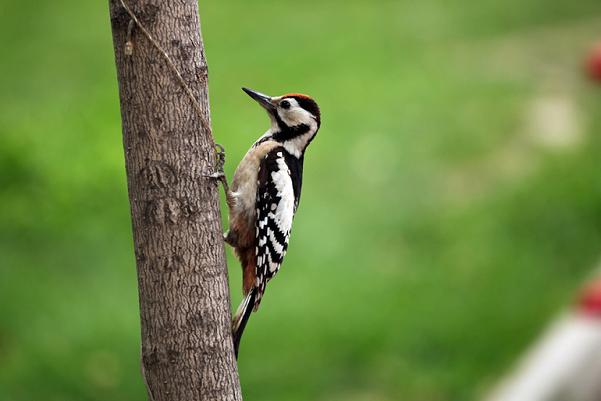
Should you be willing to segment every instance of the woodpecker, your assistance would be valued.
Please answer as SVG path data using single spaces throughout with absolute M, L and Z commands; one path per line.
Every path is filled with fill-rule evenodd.
M 241 264 L 243 273 L 243 299 L 233 318 L 232 329 L 235 353 L 237 358 L 241 337 L 251 313 L 257 311 L 268 283 L 279 270 L 287 250 L 294 216 L 300 201 L 304 155 L 307 148 L 316 135 L 320 127 L 320 110 L 316 102 L 309 96 L 296 93 L 273 97 L 245 88 L 241 89 L 266 110 L 271 122 L 270 128 L 253 144 L 239 164 L 229 188 L 222 172 L 213 176 L 221 179 L 224 185 L 229 212 L 229 229 L 224 235 L 225 241 L 232 246 Z

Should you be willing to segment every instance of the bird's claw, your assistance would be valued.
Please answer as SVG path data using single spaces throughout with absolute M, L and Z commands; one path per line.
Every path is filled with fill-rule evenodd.
M 225 159 L 225 150 L 223 146 L 219 144 L 215 144 L 215 149 L 216 160 L 214 168 L 215 168 L 215 171 L 211 173 L 204 173 L 203 176 L 207 178 L 220 179 L 225 177 L 224 169 Z
M 225 150 L 223 146 L 219 144 L 216 143 L 215 146 L 216 160 L 217 158 L 216 163 L 217 171 L 222 172 L 225 164 Z
M 204 173 L 203 176 L 210 179 L 221 181 L 227 193 L 228 187 L 227 182 L 224 170 L 225 158 L 225 150 L 223 146 L 219 144 L 215 144 L 215 149 L 216 160 L 214 168 L 215 171 L 211 173 Z

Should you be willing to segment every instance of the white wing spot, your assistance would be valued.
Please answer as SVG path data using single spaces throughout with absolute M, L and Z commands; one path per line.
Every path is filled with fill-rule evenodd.
M 273 273 L 274 272 L 278 269 L 279 266 L 278 263 L 274 262 L 270 260 L 269 265 L 269 271 Z
M 279 243 L 275 237 L 274 233 L 273 232 L 269 234 L 269 239 L 272 245 L 274 250 L 279 254 L 282 255 L 283 253 L 283 251 L 284 245 Z
M 282 233 L 288 233 L 291 228 L 294 211 L 294 191 L 292 185 L 292 181 L 288 172 L 288 168 L 283 158 L 278 158 L 277 162 L 279 169 L 271 173 L 272 180 L 281 199 L 277 205 L 274 214 L 270 213 L 275 220 Z

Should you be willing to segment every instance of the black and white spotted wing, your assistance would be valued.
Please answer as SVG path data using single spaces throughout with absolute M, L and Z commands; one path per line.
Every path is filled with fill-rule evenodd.
M 302 174 L 302 161 L 289 154 L 283 147 L 277 147 L 268 153 L 262 161 L 259 169 L 256 208 L 257 213 L 256 226 L 257 245 L 256 252 L 257 257 L 255 286 L 258 290 L 255 302 L 255 310 L 257 309 L 268 282 L 278 272 L 287 250 L 293 219 L 300 197 Z

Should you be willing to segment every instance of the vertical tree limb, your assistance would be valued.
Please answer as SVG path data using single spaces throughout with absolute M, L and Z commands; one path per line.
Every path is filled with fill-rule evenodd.
M 118 79 L 127 175 L 138 277 L 142 336 L 142 364 L 150 396 L 156 401 L 242 400 L 230 332 L 231 312 L 217 186 L 203 175 L 212 171 L 215 160 L 214 144 L 210 129 L 206 59 L 200 32 L 197 0 L 124 0 L 127 6 L 159 46 L 166 52 L 186 85 L 180 79 L 140 26 L 134 23 L 120 0 L 109 0 Z M 190 94 L 198 101 L 193 103 Z

